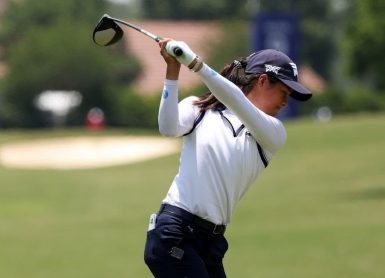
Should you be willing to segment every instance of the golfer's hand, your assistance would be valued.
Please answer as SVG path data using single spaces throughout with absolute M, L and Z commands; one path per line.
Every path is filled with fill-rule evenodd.
M 162 56 L 167 64 L 180 64 L 175 58 L 175 56 L 169 54 L 167 50 L 167 45 L 170 40 L 172 39 L 166 38 L 159 41 L 160 51 L 161 56 Z
M 168 54 L 176 58 L 177 61 L 186 66 L 191 70 L 196 71 L 200 70 L 202 63 L 202 62 L 198 55 L 195 54 L 185 42 L 181 41 L 170 40 L 167 42 L 166 49 Z M 174 51 L 176 49 L 182 50 L 183 54 L 179 56 L 176 55 Z
M 166 38 L 159 41 L 160 51 L 160 53 L 167 65 L 166 75 L 166 79 L 172 80 L 176 80 L 178 79 L 181 65 L 175 58 L 174 56 L 170 55 L 169 54 L 166 49 L 166 46 L 169 41 L 171 41 L 171 39 Z

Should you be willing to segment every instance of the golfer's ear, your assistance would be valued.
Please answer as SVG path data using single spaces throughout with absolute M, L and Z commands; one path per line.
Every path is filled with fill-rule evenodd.
M 268 78 L 267 74 L 262 74 L 258 76 L 256 82 L 255 81 L 255 86 L 257 86 L 261 87 L 265 85 L 266 83 L 267 81 L 268 83 Z
M 266 74 L 262 74 L 259 76 L 259 80 L 261 80 L 261 82 L 268 82 L 269 80 L 268 75 Z

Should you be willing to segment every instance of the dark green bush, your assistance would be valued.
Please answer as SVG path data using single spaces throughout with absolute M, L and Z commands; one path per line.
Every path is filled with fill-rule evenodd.
M 111 96 L 109 99 L 109 103 L 107 106 L 110 108 L 106 111 L 106 121 L 109 126 L 114 126 L 142 128 L 157 128 L 157 119 L 160 96 L 147 96 L 139 95 L 130 88 L 123 88 L 121 89 L 111 89 L 110 92 Z

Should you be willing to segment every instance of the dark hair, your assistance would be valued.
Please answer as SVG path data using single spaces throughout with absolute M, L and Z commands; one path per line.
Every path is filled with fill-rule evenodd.
M 239 87 L 246 96 L 252 89 L 256 80 L 258 80 L 260 74 L 245 74 L 245 68 L 247 64 L 245 57 L 238 60 L 234 60 L 231 64 L 225 66 L 219 73 Z M 206 111 L 212 109 L 217 109 L 221 110 L 227 108 L 209 91 L 200 96 L 198 100 L 194 102 L 194 105 L 198 106 L 201 111 Z M 272 76 L 268 75 L 269 81 L 274 84 L 280 81 Z

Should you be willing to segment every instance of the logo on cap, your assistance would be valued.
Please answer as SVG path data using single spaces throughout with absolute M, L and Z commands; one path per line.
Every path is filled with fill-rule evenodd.
M 297 67 L 295 63 L 290 63 L 290 64 L 293 69 L 294 76 L 298 76 L 298 72 Z
M 277 66 L 276 66 L 265 64 L 266 72 L 272 72 L 276 74 L 277 76 L 278 74 L 278 72 L 281 68 Z

